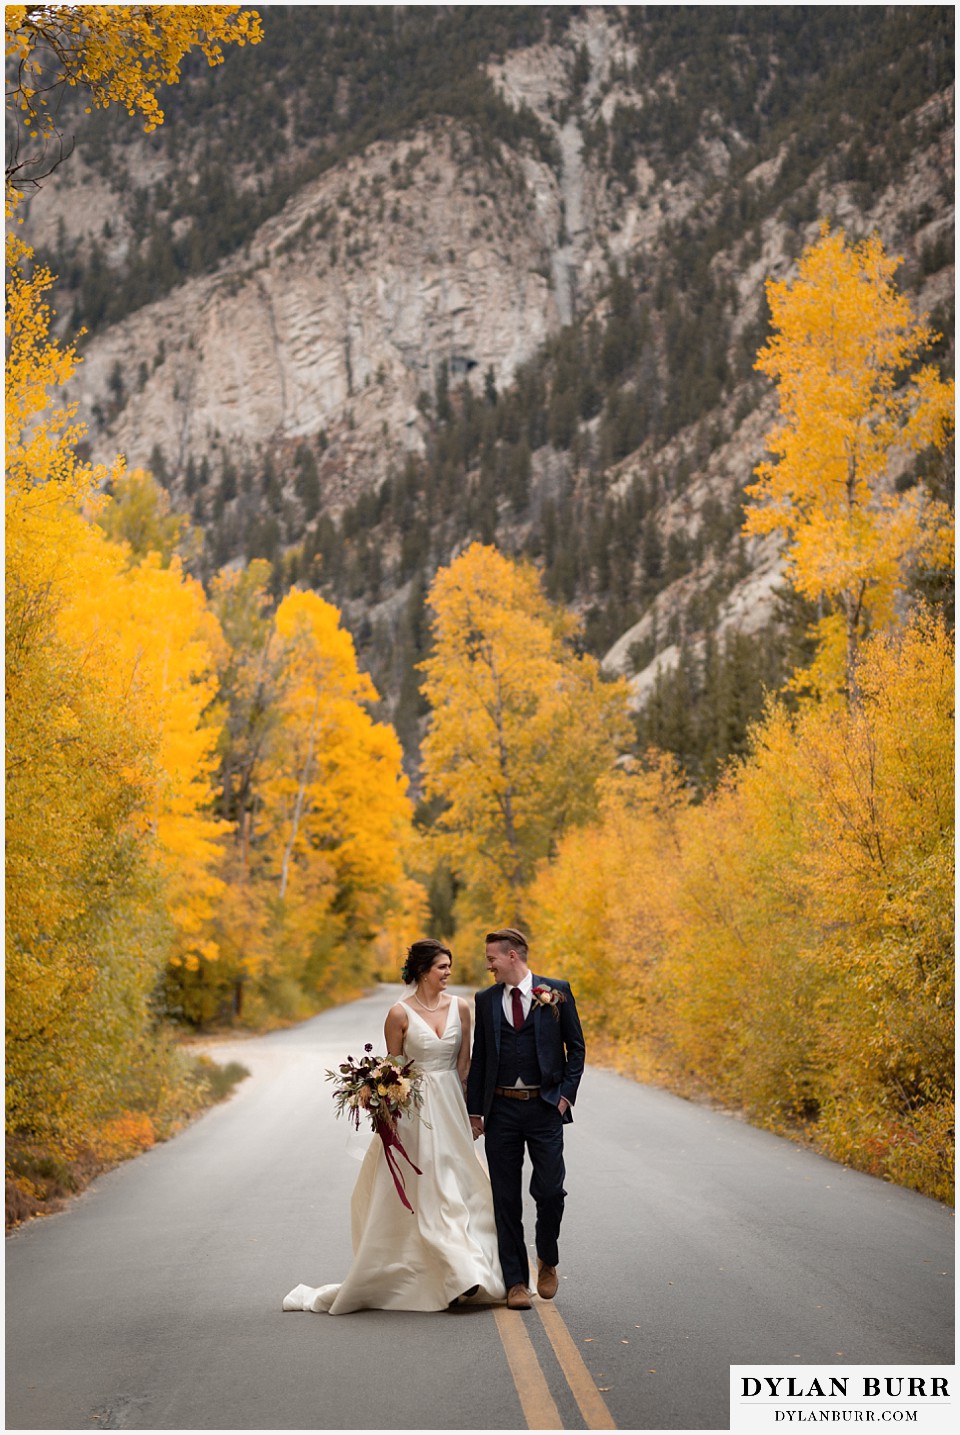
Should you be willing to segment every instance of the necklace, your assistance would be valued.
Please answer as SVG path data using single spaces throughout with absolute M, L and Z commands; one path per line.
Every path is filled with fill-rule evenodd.
M 437 1003 L 432 1009 L 424 1003 L 415 992 L 413 999 L 427 1011 L 430 1012 L 436 1012 L 439 1008 L 442 995 L 439 998 Z

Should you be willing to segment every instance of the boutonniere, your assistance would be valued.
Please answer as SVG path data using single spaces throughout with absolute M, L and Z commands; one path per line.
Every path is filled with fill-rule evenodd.
M 559 1006 L 566 1001 L 565 994 L 557 988 L 540 985 L 532 989 L 532 999 L 539 1005 L 550 1009 L 555 1020 L 559 1020 Z

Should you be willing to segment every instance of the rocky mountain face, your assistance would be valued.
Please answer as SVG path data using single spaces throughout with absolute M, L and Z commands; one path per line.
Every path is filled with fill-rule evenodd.
M 390 464 L 409 450 L 423 452 L 426 419 L 415 404 L 422 389 L 431 390 L 442 362 L 457 376 L 491 368 L 503 384 L 559 325 L 558 303 L 548 278 L 557 207 L 556 187 L 544 182 L 540 203 L 530 206 L 526 194 L 492 182 L 482 169 L 459 158 L 457 130 L 414 136 L 375 147 L 309 185 L 257 231 L 246 248 L 211 275 L 193 278 L 96 337 L 87 349 L 75 392 L 91 421 L 92 449 L 98 459 L 120 448 L 132 463 L 147 464 L 157 446 L 173 479 L 184 474 L 187 460 L 227 452 L 240 459 L 324 434 L 339 450 L 329 461 L 325 504 L 333 511 L 384 479 Z M 115 374 L 124 376 L 118 402 Z
M 739 539 L 742 491 L 762 453 L 775 402 L 751 366 L 766 326 L 764 280 L 785 275 L 824 217 L 858 236 L 875 230 L 904 260 L 900 282 L 951 333 L 954 280 L 952 14 L 944 8 L 564 7 L 488 12 L 478 9 L 338 12 L 311 7 L 268 7 L 263 44 L 244 58 L 227 92 L 197 74 L 157 139 L 79 126 L 77 152 L 30 200 L 29 236 L 64 280 L 60 322 L 91 328 L 72 393 L 88 423 L 91 455 L 151 467 L 205 532 L 205 568 L 267 555 L 278 578 L 318 586 L 343 606 L 410 750 L 415 748 L 419 711 L 411 669 L 426 641 L 421 601 L 432 572 L 474 537 L 535 559 L 551 593 L 585 615 L 585 642 L 630 680 L 640 710 L 663 674 L 725 635 L 768 631 L 782 574 L 776 544 Z M 381 69 L 414 104 L 371 95 L 376 51 Z
M 388 143 L 374 144 L 304 187 L 215 272 L 178 285 L 166 299 L 143 307 L 90 342 L 74 391 L 91 425 L 92 453 L 99 459 L 121 449 L 132 464 L 147 464 L 158 446 L 174 479 L 183 473 L 189 455 L 210 457 L 221 446 L 237 456 L 335 432 L 347 449 L 329 497 L 330 508 L 382 481 L 398 452 L 423 451 L 427 420 L 415 407 L 419 393 L 432 390 L 441 365 L 477 386 L 489 369 L 500 387 L 510 384 L 519 365 L 573 317 L 576 294 L 592 295 L 608 271 L 607 255 L 628 253 L 637 223 L 633 210 L 608 233 L 615 205 L 583 163 L 581 130 L 574 119 L 556 125 L 548 110 L 568 90 L 577 41 L 588 46 L 597 66 L 586 92 L 598 91 L 614 64 L 629 65 L 633 54 L 607 14 L 598 10 L 572 22 L 565 46 L 532 46 L 487 69 L 507 105 L 532 108 L 557 141 L 560 163 L 553 167 L 529 151 L 501 150 L 492 160 L 476 158 L 472 134 L 452 121 L 436 120 Z M 89 245 L 109 223 L 113 256 L 122 262 L 137 239 L 124 214 L 124 197 L 83 167 L 83 142 L 71 171 L 39 191 L 31 203 L 30 230 L 43 252 L 56 246 L 58 233 Z M 151 188 L 169 183 L 172 165 L 141 143 L 123 166 Z

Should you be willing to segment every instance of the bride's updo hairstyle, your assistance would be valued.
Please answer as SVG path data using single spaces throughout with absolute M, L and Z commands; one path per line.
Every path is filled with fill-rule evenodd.
M 405 963 L 401 973 L 401 980 L 408 985 L 415 985 L 423 974 L 430 970 L 438 956 L 445 955 L 453 959 L 450 950 L 434 939 L 417 940 L 409 947 Z

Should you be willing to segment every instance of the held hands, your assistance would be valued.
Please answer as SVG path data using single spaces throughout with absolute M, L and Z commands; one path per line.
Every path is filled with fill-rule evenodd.
M 482 1117 L 476 1116 L 469 1116 L 472 1134 L 475 1141 L 484 1133 L 484 1123 Z M 565 1097 L 560 1097 L 557 1108 L 562 1118 L 570 1104 Z

